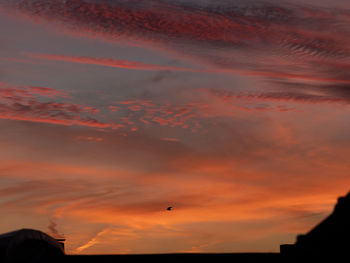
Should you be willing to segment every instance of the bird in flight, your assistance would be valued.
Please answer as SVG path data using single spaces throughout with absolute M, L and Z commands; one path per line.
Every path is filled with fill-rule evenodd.
M 172 210 L 172 207 L 168 207 L 167 210 L 170 211 Z

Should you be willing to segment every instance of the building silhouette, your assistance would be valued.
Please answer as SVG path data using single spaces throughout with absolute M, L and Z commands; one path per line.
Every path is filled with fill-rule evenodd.
M 350 192 L 348 195 L 338 198 L 338 201 L 331 215 L 330 215 L 307 233 L 297 236 L 296 244 L 290 245 L 281 245 L 280 250 L 282 255 L 286 257 L 302 258 L 307 257 L 320 257 L 325 258 L 346 257 L 348 253 L 348 249 L 350 248 Z
M 82 262 L 86 263 L 93 262 L 97 262 L 101 263 L 106 262 L 140 262 L 144 263 L 151 262 L 153 263 L 158 262 L 200 262 L 204 261 L 215 262 L 267 262 L 271 263 L 292 262 L 314 262 L 323 261 L 327 258 L 329 262 L 347 262 L 350 245 L 350 194 L 339 198 L 332 214 L 330 215 L 307 233 L 297 236 L 296 244 L 285 244 L 280 246 L 280 253 L 238 253 L 202 254 L 198 253 L 142 255 L 64 255 L 64 239 L 55 239 L 40 231 L 28 229 L 23 229 L 7 233 L 0 235 L 0 262 L 9 263 L 17 263 L 22 262 L 26 263 L 67 262 Z
M 64 249 L 61 243 L 60 243 L 55 239 L 48 235 L 40 231 L 29 229 L 21 229 L 16 231 L 10 232 L 0 235 L 0 262 L 23 263 L 29 262 L 34 263 L 54 262 L 58 262 L 63 259 L 64 253 Z

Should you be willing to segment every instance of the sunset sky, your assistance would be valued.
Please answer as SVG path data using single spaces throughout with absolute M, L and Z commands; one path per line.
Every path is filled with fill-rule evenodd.
M 350 2 L 346 0 L 291 0 L 287 1 L 209 0 L 0 0 L 0 233 L 22 228 L 38 229 L 56 237 L 66 237 L 66 253 L 83 254 L 201 252 L 278 252 L 280 243 L 294 243 L 296 235 L 307 231 L 331 212 L 338 197 L 350 191 Z

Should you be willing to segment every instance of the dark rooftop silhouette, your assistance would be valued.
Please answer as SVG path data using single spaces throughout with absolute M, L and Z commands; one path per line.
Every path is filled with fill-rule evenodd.
M 295 244 L 291 245 L 281 245 L 281 254 L 290 257 L 332 257 L 336 256 L 341 257 L 347 255 L 350 244 L 350 192 L 347 196 L 338 198 L 338 202 L 335 207 L 333 213 L 307 233 L 302 235 L 299 235 Z
M 0 235 L 0 262 L 31 262 L 35 263 L 48 262 L 97 262 L 101 263 L 106 262 L 140 262 L 144 263 L 151 262 L 196 262 L 207 261 L 211 262 L 215 261 L 226 262 L 267 262 L 271 263 L 278 262 L 315 262 L 328 259 L 332 262 L 342 262 L 344 257 L 347 257 L 348 249 L 350 244 L 349 240 L 350 232 L 350 192 L 347 196 L 339 198 L 333 213 L 307 233 L 303 235 L 299 235 L 295 244 L 285 245 L 281 245 L 281 253 L 188 253 L 166 254 L 144 255 L 68 255 L 64 256 L 64 240 L 55 239 L 44 233 L 36 230 L 24 229 Z
M 50 236 L 40 231 L 29 229 L 22 229 L 16 231 L 10 232 L 0 235 L 0 262 L 22 263 L 23 262 L 43 263 L 60 261 L 60 259 L 63 259 L 64 254 L 64 250 L 62 245 L 56 240 Z

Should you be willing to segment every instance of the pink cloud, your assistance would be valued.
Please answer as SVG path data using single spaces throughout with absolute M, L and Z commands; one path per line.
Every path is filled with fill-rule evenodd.
M 163 141 L 173 142 L 177 142 L 180 140 L 176 138 L 162 138 Z
M 293 79 L 350 84 L 349 66 L 346 61 L 350 56 L 350 30 L 342 25 L 347 24 L 349 15 L 346 11 L 338 9 L 328 9 L 303 5 L 264 2 L 260 3 L 235 1 L 230 4 L 226 1 L 209 4 L 203 3 L 200 9 L 195 3 L 170 2 L 166 0 L 156 1 L 150 0 L 150 4 L 146 6 L 141 3 L 130 3 L 123 1 L 89 1 L 79 0 L 69 1 L 20 0 L 16 1 L 3 1 L 1 5 L 8 10 L 16 10 L 38 21 L 50 21 L 70 29 L 73 34 L 80 34 L 84 32 L 95 37 L 108 38 L 113 41 L 128 41 L 133 44 L 159 49 L 169 54 L 205 65 L 204 70 L 193 70 L 203 72 L 221 72 L 263 77 L 269 79 Z M 112 59 L 69 56 L 45 54 L 28 54 L 35 58 L 145 70 L 192 70 L 188 69 Z
M 60 61 L 76 63 L 83 64 L 97 65 L 111 67 L 127 69 L 138 70 L 164 71 L 195 71 L 195 69 L 177 67 L 143 63 L 134 61 L 123 60 L 106 58 L 97 58 L 87 57 L 69 56 L 50 54 L 26 53 L 24 54 L 31 58 L 45 60 Z
M 333 104 L 333 103 L 346 105 L 350 103 L 350 97 L 347 91 L 347 87 L 338 86 L 334 86 L 333 91 L 330 86 L 322 87 L 322 85 L 314 85 L 318 88 L 312 92 L 310 92 L 310 89 L 315 87 L 310 86 L 305 90 L 301 90 L 297 91 L 293 90 L 287 90 L 287 86 L 285 92 L 271 90 L 267 92 L 253 93 L 236 92 L 228 90 L 212 89 L 199 89 L 198 91 L 207 95 L 210 97 L 219 99 L 228 103 L 235 101 L 234 100 L 242 102 L 240 103 L 248 102 L 252 102 L 291 103 L 314 104 L 319 104 L 328 103 Z M 293 85 L 293 83 L 289 83 L 289 84 Z
M 36 96 L 52 98 L 56 97 L 60 97 L 65 98 L 69 97 L 68 93 L 66 92 L 50 88 L 44 87 L 35 86 L 15 85 L 9 83 L 1 82 L 0 83 L 0 95 L 3 99 L 5 96 L 10 97 L 17 97 L 15 96 L 29 97 Z
M 87 136 L 80 136 L 76 137 L 76 140 L 79 141 L 88 141 L 103 142 L 104 140 L 104 138 L 103 137 Z
M 0 119 L 4 119 L 35 122 L 69 126 L 76 125 L 97 128 L 107 128 L 118 129 L 124 126 L 123 125 L 114 123 L 105 123 L 88 116 L 83 116 L 87 114 L 95 114 L 99 111 L 92 107 L 69 103 L 52 101 L 42 101 L 45 100 L 57 97 L 66 98 L 68 97 L 67 93 L 52 89 L 51 88 L 30 86 L 18 86 L 6 83 L 0 83 Z
M 109 107 L 110 112 L 117 112 L 119 109 L 119 107 L 111 105 Z

